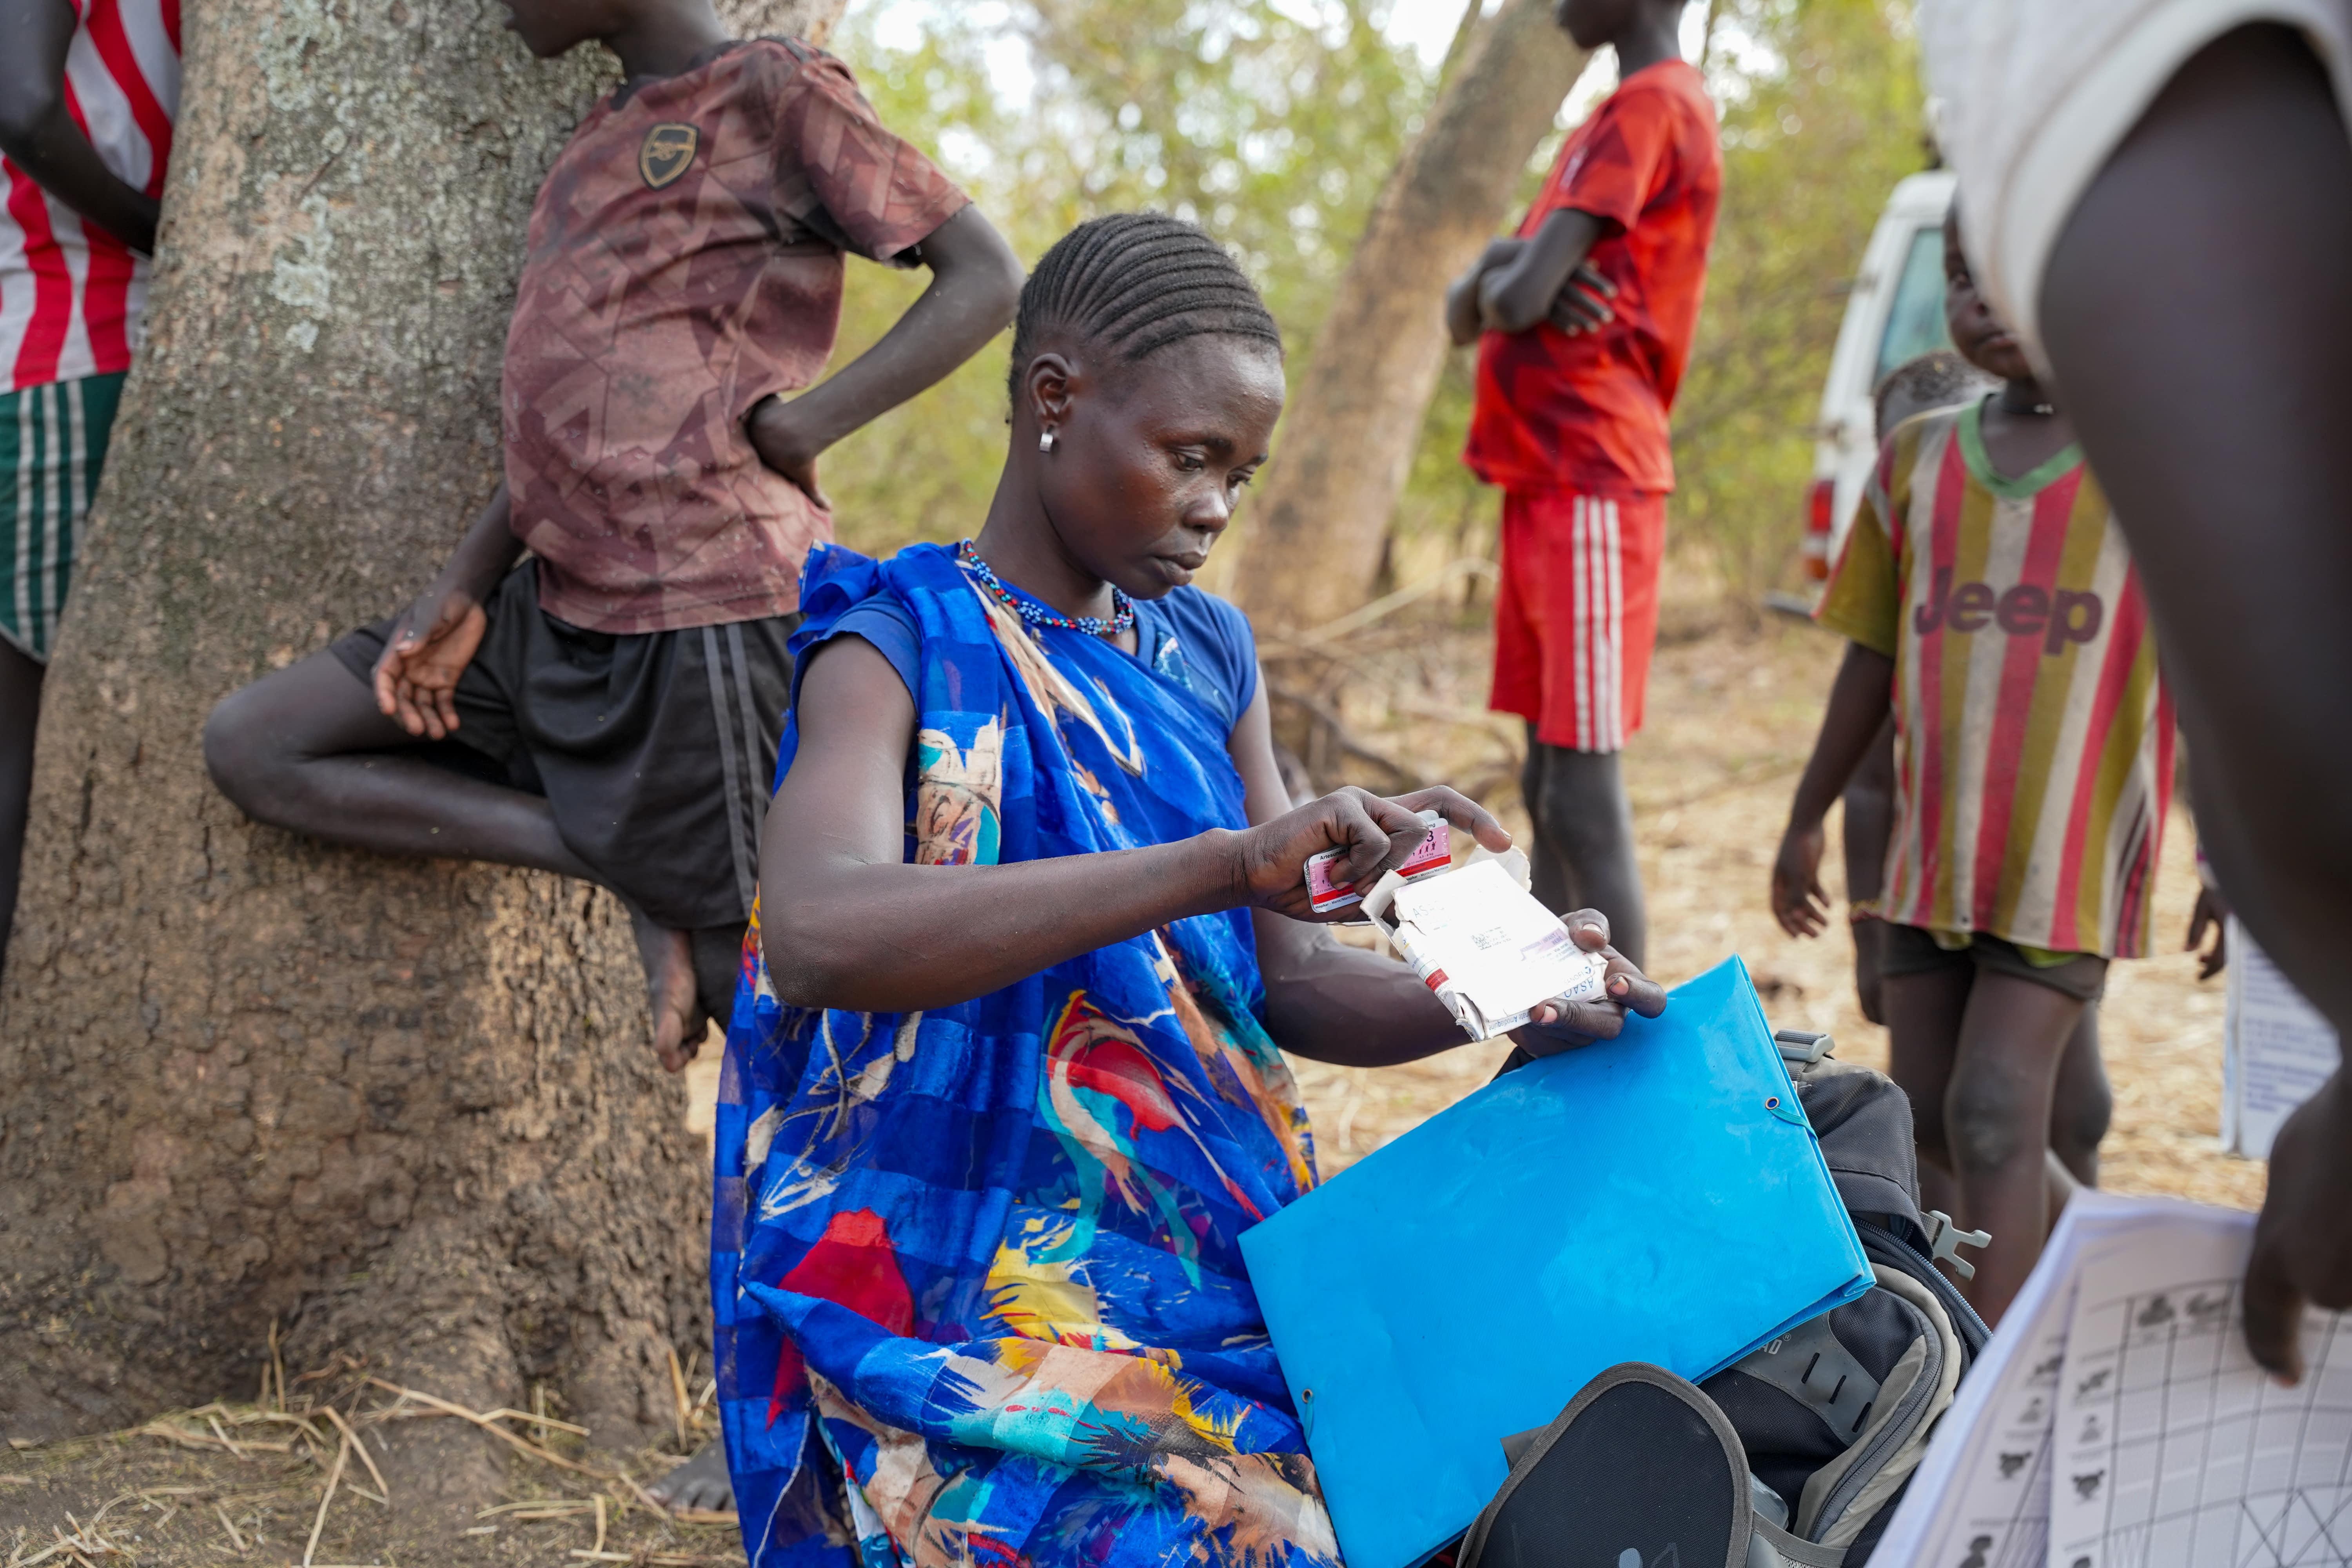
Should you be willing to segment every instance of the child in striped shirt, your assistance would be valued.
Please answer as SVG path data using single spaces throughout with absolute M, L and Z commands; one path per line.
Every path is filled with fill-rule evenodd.
M 2171 787 L 2173 721 L 2143 596 L 2108 503 L 2011 333 L 1978 295 L 1953 224 L 1947 223 L 1947 313 L 1956 348 L 2004 385 L 1982 401 L 1907 420 L 1888 437 L 1817 617 L 1851 642 L 1771 875 L 1774 914 L 1792 935 L 1818 934 L 1828 908 L 1819 879 L 1824 817 L 1892 707 L 1896 727 L 1895 817 L 1882 895 L 1884 997 L 1895 1076 L 1913 1101 L 1925 1186 L 1942 1185 L 1964 1226 L 1991 1232 L 1969 1294 L 1989 1321 L 1996 1321 L 2025 1279 L 2072 1183 L 2050 1153 L 2048 1131 L 2058 1069 L 2079 1021 L 2099 1001 L 2109 960 L 2148 952 L 2151 889 Z

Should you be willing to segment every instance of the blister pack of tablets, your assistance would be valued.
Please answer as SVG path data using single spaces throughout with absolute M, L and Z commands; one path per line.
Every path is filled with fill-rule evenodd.
M 1590 1002 L 1605 1000 L 1606 959 L 1578 947 L 1559 920 L 1528 892 L 1528 868 L 1525 855 L 1515 848 L 1498 857 L 1481 847 L 1466 863 L 1410 879 L 1391 871 L 1363 896 L 1363 910 L 1448 1009 L 1471 1040 L 1495 1038 L 1528 1023 L 1536 1006 L 1556 999 Z
M 1422 842 L 1393 871 L 1401 879 L 1409 882 L 1446 870 L 1453 862 L 1449 826 L 1436 811 L 1424 811 L 1417 815 L 1428 830 Z M 1351 885 L 1333 882 L 1332 875 L 1345 850 L 1326 850 L 1309 858 L 1306 864 L 1306 879 L 1313 911 L 1320 914 L 1361 903 L 1362 892 Z

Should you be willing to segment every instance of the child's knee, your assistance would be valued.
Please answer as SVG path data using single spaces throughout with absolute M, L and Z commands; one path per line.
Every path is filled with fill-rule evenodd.
M 249 816 L 260 819 L 279 760 L 268 738 L 268 728 L 255 699 L 255 687 L 248 686 L 227 695 L 214 707 L 204 727 L 202 747 L 207 773 L 220 793 Z
M 2042 1127 L 2026 1125 L 2028 1109 L 2020 1087 L 1998 1073 L 1957 1073 L 1945 1098 L 1943 1135 L 1953 1164 L 1958 1170 L 1992 1170 L 2010 1164 L 2029 1148 L 2039 1151 L 2044 1140 Z
M 202 752 L 207 773 L 217 790 L 236 802 L 246 781 L 251 738 L 246 706 L 241 700 L 247 694 L 242 689 L 222 699 L 210 711 L 202 732 Z
M 2086 1152 L 2097 1149 L 2111 1127 L 2114 1102 L 2111 1090 L 2103 1077 L 2087 1083 L 2066 1085 L 2053 1109 L 2051 1140 L 2053 1147 L 2067 1152 Z

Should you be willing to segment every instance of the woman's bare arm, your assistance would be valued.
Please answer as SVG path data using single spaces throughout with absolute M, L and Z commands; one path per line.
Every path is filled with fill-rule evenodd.
M 1244 906 L 1307 913 L 1302 868 L 1309 855 L 1339 847 L 1349 880 L 1373 878 L 1403 858 L 1425 833 L 1414 814 L 1425 806 L 1505 845 L 1509 841 L 1489 816 L 1452 791 L 1432 791 L 1390 802 L 1357 790 L 1335 794 L 1241 832 L 1216 829 L 1171 845 L 988 867 L 903 865 L 905 773 L 915 733 L 915 706 L 898 673 L 873 646 L 851 636 L 813 650 L 799 695 L 800 751 L 770 810 L 761 851 L 761 933 L 766 967 L 782 1000 L 796 1005 L 898 1012 L 954 1005 L 1004 987 L 1067 959 L 1135 936 L 1172 920 Z

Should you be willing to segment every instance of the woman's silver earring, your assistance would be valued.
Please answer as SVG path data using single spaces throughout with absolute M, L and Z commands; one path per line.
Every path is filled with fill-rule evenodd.
M 1049 428 L 1041 432 L 1038 443 L 1038 448 L 1041 453 L 1050 454 L 1055 449 L 1056 438 L 1055 432 Z

